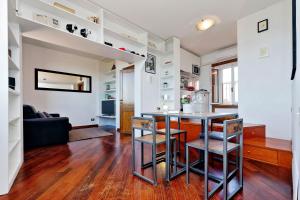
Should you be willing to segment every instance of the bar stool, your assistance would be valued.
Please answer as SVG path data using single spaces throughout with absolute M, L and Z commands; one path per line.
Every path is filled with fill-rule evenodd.
M 180 155 L 180 139 L 182 133 L 184 136 L 184 147 L 186 147 L 185 146 L 187 139 L 187 131 L 185 130 L 181 130 L 180 127 L 180 118 L 178 118 L 178 129 L 176 129 L 170 128 L 170 135 L 173 136 L 178 137 L 178 152 Z M 155 117 L 155 121 L 156 123 L 159 122 L 165 122 L 165 117 Z M 165 128 L 163 129 L 158 129 L 156 130 L 158 134 L 162 134 L 164 135 L 166 134 L 166 130 Z M 184 158 L 186 154 L 186 153 L 184 148 Z
M 206 197 L 209 198 L 213 196 L 215 192 L 217 192 L 220 187 L 223 186 L 224 195 L 224 199 L 229 199 L 233 197 L 243 186 L 243 171 L 242 167 L 243 160 L 242 162 L 243 156 L 243 119 L 234 119 L 232 120 L 225 120 L 224 123 L 223 137 L 223 141 L 215 139 L 208 138 L 208 152 L 220 155 L 223 157 L 223 178 L 221 179 L 211 174 L 207 174 L 209 178 L 218 183 L 216 187 L 209 192 L 205 191 Z M 189 185 L 189 172 L 190 168 L 189 157 L 189 148 L 193 148 L 199 150 L 205 150 L 205 139 L 201 138 L 194 141 L 188 142 L 186 145 L 186 181 Z M 235 150 L 239 150 L 238 168 L 234 169 L 232 172 L 228 173 L 228 154 Z M 239 187 L 234 190 L 230 195 L 228 195 L 227 188 L 228 181 L 230 181 L 237 172 L 239 170 Z M 229 142 L 228 139 L 232 137 L 237 137 L 238 139 L 234 142 Z M 208 179 L 205 183 L 207 189 L 208 183 Z
M 167 143 L 166 142 L 166 137 L 165 135 L 161 135 L 156 133 L 155 123 L 155 119 L 153 118 L 139 117 L 133 117 L 132 120 L 132 156 L 133 174 L 138 177 L 154 185 L 157 185 L 157 172 L 156 168 L 157 162 L 157 156 L 156 149 L 158 145 Z M 142 145 L 147 144 L 151 145 L 152 149 L 152 158 L 149 166 L 152 166 L 153 170 L 153 179 L 151 179 L 141 174 L 137 171 L 136 172 L 135 161 L 135 142 L 140 142 Z M 173 156 L 172 154 L 175 170 L 177 161 L 176 163 L 177 158 L 176 151 L 176 139 L 173 137 L 171 137 L 171 145 L 173 145 Z M 141 137 L 135 137 L 135 130 L 147 131 L 150 134 L 139 136 Z M 142 153 L 143 155 L 143 150 Z

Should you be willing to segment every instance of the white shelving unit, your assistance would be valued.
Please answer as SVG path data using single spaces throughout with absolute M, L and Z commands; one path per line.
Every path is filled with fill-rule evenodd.
M 120 20 L 114 21 L 112 19 L 118 18 L 112 14 L 107 14 L 108 12 L 86 1 L 78 5 L 81 1 L 61 0 L 56 1 L 73 9 L 76 11 L 75 14 L 67 12 L 54 6 L 53 5 L 54 0 L 18 0 L 18 10 L 17 15 L 19 24 L 21 25 L 23 37 L 27 40 L 34 40 L 35 44 L 46 45 L 50 44 L 68 50 L 74 50 L 85 55 L 89 55 L 103 59 L 103 57 L 123 61 L 129 63 L 133 63 L 144 60 L 146 58 L 141 56 L 147 54 L 142 46 L 145 46 L 147 38 L 147 33 L 136 28 L 136 33 L 132 31 L 134 26 L 129 23 L 120 23 Z M 67 24 L 77 25 L 78 29 L 74 33 L 70 33 L 66 28 Z M 80 29 L 88 29 L 91 33 L 85 38 L 80 33 Z M 87 18 L 92 16 L 99 17 L 99 24 L 93 22 L 87 19 Z M 112 47 L 104 44 L 104 40 L 108 40 L 115 45 Z M 50 22 L 53 18 L 59 21 L 59 25 L 54 25 Z M 36 19 L 36 15 L 46 16 L 46 20 Z M 118 49 L 122 47 L 131 51 L 125 51 Z M 133 51 L 139 54 L 139 55 L 129 52 Z M 138 40 L 134 40 L 138 35 Z M 117 26 L 110 24 L 116 24 L 119 23 Z M 133 32 L 137 34 L 131 34 Z
M 0 156 L 1 160 L 0 171 L 0 194 L 7 194 L 14 181 L 23 162 L 23 145 L 22 104 L 21 83 L 22 78 L 21 57 L 21 44 L 20 29 L 18 24 L 13 17 L 16 9 L 14 1 L 6 0 L 1 4 L 0 13 L 0 38 L 2 46 L 0 51 L 2 59 L 0 61 L 1 66 L 3 66 L 0 76 L 1 84 L 1 102 L 0 109 L 2 113 L 0 119 L 0 125 L 1 129 L 0 138 L 1 143 L 0 148 Z M 8 81 L 9 77 L 15 78 L 15 88 L 13 89 L 9 88 Z M 9 50 L 11 55 L 7 55 Z

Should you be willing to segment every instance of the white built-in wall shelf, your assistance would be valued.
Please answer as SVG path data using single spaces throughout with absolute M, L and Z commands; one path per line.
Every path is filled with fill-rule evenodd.
M 9 65 L 9 69 L 12 70 L 19 70 L 19 68 L 15 62 L 14 62 L 10 56 L 8 56 Z
M 100 24 L 98 24 L 94 22 L 87 19 L 87 16 L 86 18 L 77 14 L 72 14 L 74 13 L 67 12 L 54 6 L 49 3 L 39 0 L 25 0 L 26 3 L 33 6 L 37 9 L 39 9 L 47 12 L 54 16 L 73 21 L 74 23 L 78 25 L 78 24 L 87 26 L 87 28 L 95 29 L 100 28 Z
M 105 81 L 105 84 L 113 84 L 117 81 L 115 80 L 111 80 L 109 81 Z
M 106 93 L 109 93 L 116 92 L 116 89 L 112 89 L 108 90 L 105 90 Z
M 19 46 L 18 41 L 16 38 L 16 37 L 12 30 L 12 25 L 9 24 L 8 27 L 8 45 L 11 47 L 17 47 Z
M 23 37 L 36 40 L 43 45 L 43 43 L 53 44 L 57 46 L 63 47 L 68 49 L 72 49 L 86 54 L 90 54 L 96 56 L 98 56 L 103 59 L 103 57 L 124 61 L 129 63 L 133 63 L 144 60 L 146 58 L 124 51 L 122 51 L 113 47 L 108 46 L 88 39 L 80 36 L 74 35 L 65 31 L 60 30 L 43 24 L 26 19 L 19 16 L 19 22 L 23 31 Z
M 8 89 L 9 91 L 9 95 L 18 96 L 20 95 L 20 92 L 17 91 L 10 88 Z

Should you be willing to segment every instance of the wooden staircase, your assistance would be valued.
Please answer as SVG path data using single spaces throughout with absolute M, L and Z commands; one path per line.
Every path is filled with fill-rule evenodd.
M 253 124 L 249 124 L 245 123 L 243 131 L 244 139 L 244 156 L 245 158 L 253 160 L 287 168 L 291 168 L 292 156 L 291 141 L 284 140 L 271 138 L 266 137 L 266 129 L 265 125 Z M 182 129 L 187 130 L 187 141 L 193 140 L 199 137 L 199 134 L 201 130 L 201 124 L 196 122 L 186 121 L 182 121 L 180 125 Z M 214 125 L 213 131 L 223 131 L 222 125 Z M 177 121 L 171 121 L 171 128 L 177 128 L 178 126 Z M 164 123 L 159 121 L 158 128 L 164 128 Z

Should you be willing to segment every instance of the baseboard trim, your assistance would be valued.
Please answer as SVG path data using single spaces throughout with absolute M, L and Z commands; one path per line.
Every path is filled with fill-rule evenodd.
M 98 127 L 98 124 L 94 124 L 90 125 L 86 125 L 78 126 L 74 126 L 73 125 L 72 130 L 78 129 L 91 128 Z

